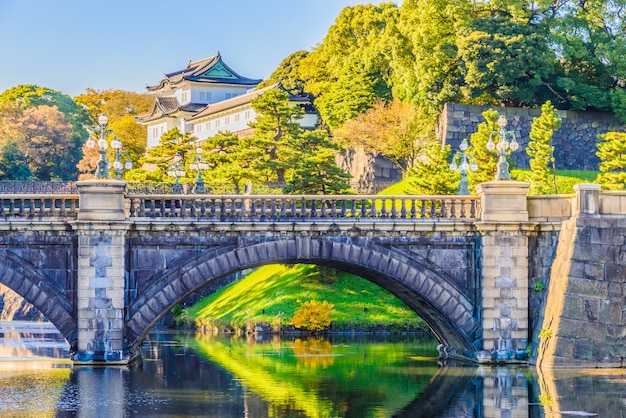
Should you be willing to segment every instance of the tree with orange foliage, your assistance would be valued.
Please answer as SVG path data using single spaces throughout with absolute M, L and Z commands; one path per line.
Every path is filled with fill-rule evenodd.
M 424 153 L 427 147 L 435 138 L 435 127 L 434 120 L 426 115 L 413 105 L 408 102 L 394 100 L 390 102 L 378 101 L 370 111 L 360 114 L 353 120 L 345 123 L 343 127 L 334 133 L 334 137 L 347 148 L 363 147 L 365 151 L 382 155 L 395 163 L 406 173 Z

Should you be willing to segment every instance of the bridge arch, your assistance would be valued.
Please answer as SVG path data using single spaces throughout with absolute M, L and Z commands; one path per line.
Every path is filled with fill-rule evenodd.
M 129 317 L 126 323 L 125 336 L 132 352 L 136 350 L 152 327 L 173 307 L 191 293 L 213 281 L 235 272 L 268 264 L 316 264 L 335 268 L 356 274 L 377 284 L 396 296 L 422 317 L 451 356 L 474 357 L 481 327 L 475 315 L 476 309 L 472 302 L 440 273 L 430 267 L 427 263 L 408 257 L 400 252 L 377 244 L 369 240 L 351 240 L 345 237 L 337 237 L 336 241 L 328 238 L 297 237 L 274 240 L 270 240 L 248 245 L 232 245 L 205 252 L 181 266 L 155 278 L 129 306 Z
M 11 253 L 0 254 L 0 283 L 14 291 L 37 309 L 54 325 L 74 349 L 76 348 L 77 330 L 77 324 L 71 303 L 67 299 L 63 292 L 53 280 L 46 276 L 41 274 L 26 261 Z

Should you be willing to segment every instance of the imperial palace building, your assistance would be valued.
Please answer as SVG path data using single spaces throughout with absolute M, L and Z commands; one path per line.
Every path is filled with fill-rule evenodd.
M 240 136 L 252 134 L 248 124 L 256 119 L 256 114 L 251 105 L 251 100 L 259 96 L 269 89 L 282 88 L 278 83 L 261 89 L 255 89 L 262 80 L 243 77 L 226 65 L 219 52 L 215 55 L 195 62 L 189 62 L 186 68 L 166 74 L 159 84 L 147 87 L 147 90 L 155 95 L 155 101 L 150 113 L 135 118 L 140 123 L 147 126 L 147 149 L 158 146 L 164 133 L 176 127 L 183 133 L 191 132 L 200 142 L 220 132 L 231 132 Z M 298 121 L 303 128 L 314 128 L 318 120 L 317 112 L 313 109 L 309 96 L 290 96 L 290 102 L 294 105 L 302 106 L 305 110 L 305 117 Z

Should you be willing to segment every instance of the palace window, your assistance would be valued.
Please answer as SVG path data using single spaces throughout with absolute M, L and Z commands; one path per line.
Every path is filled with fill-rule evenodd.
M 230 122 L 230 117 L 225 117 L 224 120 L 225 125 L 228 125 Z
M 246 118 L 244 119 L 250 119 L 250 111 L 248 110 L 249 111 L 245 111 L 244 117 Z
M 240 118 L 240 116 L 241 115 L 238 114 L 234 115 L 234 121 L 235 123 L 239 122 Z

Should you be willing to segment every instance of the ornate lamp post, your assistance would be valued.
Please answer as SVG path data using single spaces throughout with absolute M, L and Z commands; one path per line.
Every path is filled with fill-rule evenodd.
M 195 184 L 193 191 L 196 194 L 202 194 L 206 193 L 206 188 L 205 188 L 203 179 L 201 175 L 201 171 L 209 168 L 209 165 L 204 160 L 201 154 L 201 147 L 196 147 L 196 153 L 193 158 L 193 161 L 190 165 L 190 169 L 196 170 L 197 174 Z
M 468 170 L 477 171 L 478 167 L 473 155 L 467 154 L 468 144 L 467 139 L 464 139 L 459 147 L 460 152 L 457 151 L 450 165 L 450 169 L 453 171 L 459 170 L 461 177 L 460 183 L 459 184 L 458 195 L 470 195 L 467 178 Z M 458 166 L 454 160 L 460 158 L 460 163 Z M 468 161 L 472 160 L 471 166 Z
M 509 154 L 508 150 L 515 152 L 519 147 L 519 143 L 517 142 L 513 131 L 507 131 L 505 128 L 507 124 L 506 118 L 502 115 L 500 115 L 498 121 L 499 130 L 491 132 L 486 148 L 492 153 L 496 148 L 499 156 L 499 160 L 497 164 L 497 172 L 494 180 L 511 180 L 509 169 L 509 165 L 505 157 Z M 499 136 L 497 145 L 494 143 L 493 138 L 494 134 Z M 510 136 L 510 141 L 506 138 Z
M 186 175 L 183 165 L 181 161 L 182 157 L 177 153 L 174 157 L 169 169 L 167 173 L 170 177 L 174 177 L 175 179 L 174 189 L 174 193 L 179 194 L 182 192 L 182 186 L 179 182 L 179 177 L 182 177 Z
M 105 138 L 106 132 L 107 132 L 106 128 L 108 124 L 108 117 L 103 113 L 98 116 L 98 129 L 100 132 L 100 139 L 96 142 L 91 136 L 85 145 L 92 150 L 97 144 L 100 157 L 98 161 L 95 175 L 95 179 L 110 179 L 109 172 L 111 165 L 107 158 L 107 149 L 109 145 Z M 110 144 L 115 152 L 115 163 L 112 165 L 115 170 L 116 180 L 121 180 L 122 168 L 128 169 L 132 168 L 132 165 L 129 154 L 121 151 L 122 143 L 115 135 Z M 126 156 L 127 160 L 123 165 L 120 159 L 122 155 Z
M 105 138 L 106 130 L 108 123 L 108 117 L 103 113 L 99 115 L 98 120 L 99 130 L 101 134 L 100 138 L 97 142 L 98 150 L 100 157 L 97 163 L 97 167 L 95 175 L 95 179 L 110 179 L 108 171 L 109 167 L 109 163 L 106 157 L 108 144 Z M 87 147 L 92 149 L 96 146 L 96 141 L 91 137 L 86 143 Z
M 115 160 L 113 164 L 113 168 L 115 169 L 115 175 L 116 180 L 121 180 L 122 168 L 128 170 L 132 168 L 132 162 L 130 161 L 130 157 L 128 153 L 121 151 L 122 145 L 121 141 L 115 136 L 111 142 L 111 146 L 115 151 Z M 123 154 L 126 158 L 126 162 L 122 164 L 120 158 Z

